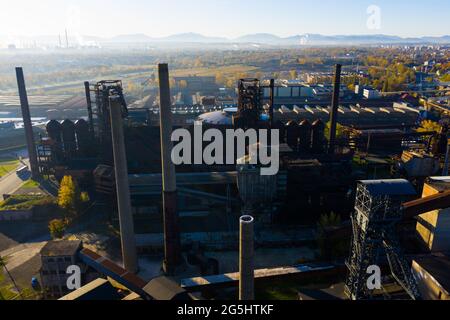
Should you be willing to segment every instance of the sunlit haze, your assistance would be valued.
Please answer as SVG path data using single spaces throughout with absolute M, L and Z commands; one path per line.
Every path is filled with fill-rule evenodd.
M 270 33 L 280 36 L 288 36 L 306 33 L 335 34 L 387 34 L 407 37 L 416 36 L 433 36 L 450 34 L 450 2 L 446 0 L 416 1 L 401 0 L 391 1 L 381 0 L 343 1 L 326 0 L 322 1 L 294 0 L 277 1 L 273 0 L 194 0 L 190 1 L 178 0 L 132 0 L 126 1 L 82 0 L 78 1 L 62 0 L 44 0 L 40 1 L 24 0 L 4 0 L 0 14 L 0 35 L 12 37 L 17 36 L 59 35 L 67 28 L 71 34 L 79 34 L 85 36 L 109 37 L 122 34 L 135 34 L 140 33 L 155 37 L 165 36 L 178 33 L 191 32 L 212 36 L 232 38 L 251 33 Z M 367 7 L 375 5 L 381 9 L 381 23 L 379 29 L 370 30 L 367 26 Z M 434 12 L 425 15 L 430 9 Z

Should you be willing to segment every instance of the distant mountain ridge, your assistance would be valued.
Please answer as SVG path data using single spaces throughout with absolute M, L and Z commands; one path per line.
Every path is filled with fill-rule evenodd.
M 110 39 L 102 39 L 98 42 L 123 42 L 127 43 L 134 42 L 167 42 L 190 43 L 251 43 L 269 45 L 328 45 L 351 44 L 400 44 L 404 43 L 417 44 L 425 44 L 429 43 L 438 44 L 450 44 L 450 35 L 439 37 L 434 37 L 430 36 L 426 37 L 404 38 L 403 37 L 379 34 L 369 35 L 332 35 L 310 34 L 305 34 L 283 37 L 268 33 L 247 34 L 237 38 L 231 39 L 223 37 L 216 37 L 206 36 L 196 33 L 182 33 L 159 38 L 146 36 L 145 34 L 136 34 L 116 36 Z
M 305 45 L 333 45 L 396 44 L 450 44 L 450 35 L 440 36 L 430 36 L 405 38 L 397 36 L 379 34 L 367 35 L 332 35 L 310 34 L 302 34 L 285 37 L 280 37 L 276 35 L 268 33 L 258 33 L 245 35 L 232 39 L 221 37 L 206 36 L 198 33 L 186 33 L 176 34 L 164 37 L 151 37 L 143 33 L 117 35 L 110 38 L 105 38 L 89 36 L 82 36 L 83 41 L 95 42 L 100 44 L 105 43 L 125 44 L 136 43 L 199 43 L 250 44 L 254 44 L 278 46 L 282 45 L 286 46 Z M 46 43 L 57 43 L 59 36 L 50 36 L 31 37 L 19 37 L 15 40 L 24 41 L 34 41 Z M 78 41 L 80 37 L 69 35 L 69 42 Z M 8 41 L 0 35 L 0 41 Z M 63 45 L 66 39 L 62 37 Z

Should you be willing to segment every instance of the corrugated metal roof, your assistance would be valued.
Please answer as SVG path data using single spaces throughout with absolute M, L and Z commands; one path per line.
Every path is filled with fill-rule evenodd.
M 363 180 L 358 182 L 365 185 L 368 190 L 372 196 L 384 195 L 388 195 L 392 196 L 399 195 L 405 196 L 406 195 L 417 195 L 417 192 L 409 181 L 404 179 L 389 179 L 385 180 Z

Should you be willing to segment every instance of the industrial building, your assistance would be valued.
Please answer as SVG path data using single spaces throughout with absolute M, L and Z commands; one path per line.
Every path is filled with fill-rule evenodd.
M 112 222 L 118 226 L 122 262 L 120 266 L 77 243 L 51 242 L 43 250 L 43 285 L 60 296 L 67 293 L 63 289 L 64 276 L 52 277 L 63 273 L 65 265 L 55 269 L 51 263 L 79 263 L 100 275 L 111 277 L 144 299 L 193 299 L 192 293 L 208 293 L 222 287 L 235 287 L 241 300 L 255 299 L 255 284 L 275 279 L 307 279 L 316 275 L 345 276 L 344 292 L 349 299 L 370 299 L 380 296 L 365 288 L 368 266 L 376 264 L 390 270 L 389 281 L 397 283 L 404 295 L 412 299 L 421 299 L 424 284 L 416 281 L 413 274 L 422 268 L 430 274 L 434 272 L 418 259 L 416 269 L 411 269 L 412 261 L 404 252 L 403 243 L 408 232 L 396 232 L 403 228 L 406 220 L 419 216 L 417 234 L 432 253 L 448 250 L 446 213 L 450 200 L 445 178 L 431 178 L 424 184 L 425 178 L 448 166 L 447 131 L 415 133 L 421 109 L 397 100 L 367 99 L 359 104 L 346 103 L 341 91 L 341 66 L 337 64 L 332 87 L 311 94 L 324 96 L 322 103 L 298 105 L 283 104 L 283 99 L 291 99 L 309 90 L 296 86 L 276 86 L 273 79 L 267 87 L 258 79 L 242 79 L 237 83 L 238 102 L 236 107 L 200 106 L 173 106 L 168 65 L 161 63 L 158 67 L 159 85 L 159 107 L 143 112 L 128 108 L 121 80 L 103 80 L 93 84 L 85 83 L 87 119 L 49 121 L 46 126 L 47 136 L 40 139 L 36 147 L 30 142 L 28 147 L 37 153 L 31 157 L 33 174 L 60 178 L 70 174 L 107 207 Z M 261 176 L 262 162 L 252 163 L 248 143 L 245 156 L 230 164 L 184 164 L 175 166 L 171 159 L 173 129 L 183 127 L 191 133 L 195 130 L 194 122 L 202 124 L 203 130 L 216 129 L 220 132 L 230 129 L 278 129 L 280 134 L 280 170 L 273 176 Z M 348 241 L 350 252 L 344 266 L 336 263 L 311 264 L 263 269 L 255 269 L 255 245 L 282 248 L 316 241 L 319 231 L 324 238 Z M 140 268 L 138 256 L 150 252 L 161 252 L 161 272 L 168 276 L 181 275 L 188 266 L 200 277 L 187 277 L 178 283 L 163 278 L 148 283 L 138 275 Z M 402 155 L 392 163 L 391 179 L 368 179 L 368 172 L 355 164 L 355 155 L 367 157 L 374 152 Z M 239 251 L 239 272 L 221 274 L 221 262 L 204 254 L 204 249 Z M 211 78 L 194 77 L 176 79 L 191 90 L 212 87 Z M 78 299 L 98 290 L 112 291 L 108 283 L 100 280 L 77 293 L 70 293 L 67 299 Z M 342 224 L 317 231 L 318 222 L 332 213 L 344 220 Z M 23 82 L 21 96 L 24 119 L 28 121 L 26 91 Z M 276 237 L 289 226 L 295 229 L 290 236 Z M 34 141 L 32 131 L 28 129 L 29 141 Z M 338 135 L 338 124 L 346 130 Z M 418 192 L 423 190 L 423 198 L 417 199 Z M 60 252 L 59 247 L 69 246 Z
M 40 271 L 41 285 L 46 298 L 55 297 L 60 297 L 68 293 L 67 280 L 69 276 L 66 272 L 68 267 L 74 265 L 78 265 L 78 254 L 82 247 L 81 241 L 50 241 L 41 249 L 40 253 L 42 266 Z M 83 269 L 83 273 L 87 272 Z

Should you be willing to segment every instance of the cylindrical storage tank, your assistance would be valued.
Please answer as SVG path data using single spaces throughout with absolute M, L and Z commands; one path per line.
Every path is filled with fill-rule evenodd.
M 46 129 L 48 137 L 53 141 L 53 143 L 51 149 L 53 161 L 58 164 L 63 159 L 62 148 L 63 150 L 62 141 L 62 127 L 60 123 L 58 121 L 54 120 L 50 120 L 46 125 Z
M 298 149 L 298 139 L 299 137 L 298 126 L 296 122 L 291 120 L 286 125 L 286 141 L 289 147 L 290 147 L 295 151 L 299 150 Z
M 49 120 L 46 125 L 46 129 L 48 137 L 52 139 L 55 143 L 61 143 L 62 139 L 61 132 L 62 134 L 62 127 L 60 123 L 58 121 L 54 120 Z
M 240 218 L 240 228 L 239 261 L 239 300 L 249 301 L 250 300 L 254 300 L 254 219 L 252 216 L 246 215 Z
M 325 141 L 325 124 L 319 119 L 312 124 L 312 132 L 311 136 L 312 144 L 312 152 L 316 154 L 318 154 L 323 153 L 324 149 Z
M 76 152 L 76 140 L 75 127 L 74 123 L 70 120 L 67 119 L 62 122 L 62 135 L 64 151 L 66 158 L 70 158 L 74 156 Z
M 307 153 L 311 151 L 311 143 L 312 135 L 311 131 L 312 129 L 311 125 L 309 121 L 305 119 L 299 123 L 299 151 L 302 152 Z
M 92 143 L 91 138 L 90 140 L 89 125 L 85 120 L 81 119 L 80 119 L 75 122 L 75 128 L 77 143 L 77 147 L 78 153 L 82 156 L 87 156 L 87 155 L 89 148 L 89 144 Z

